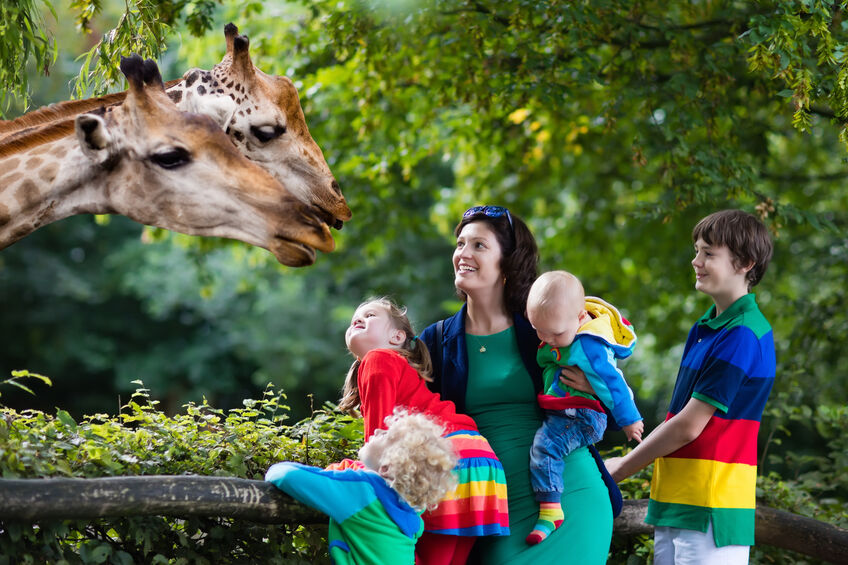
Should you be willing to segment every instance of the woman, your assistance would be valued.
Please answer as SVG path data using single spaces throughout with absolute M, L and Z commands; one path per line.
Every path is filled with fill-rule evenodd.
M 453 256 L 456 289 L 466 304 L 457 314 L 424 330 L 420 337 L 430 350 L 434 365 L 432 389 L 456 404 L 457 410 L 473 417 L 481 432 L 486 436 L 505 469 L 508 491 L 510 536 L 479 539 L 469 562 L 491 565 L 558 562 L 596 564 L 605 563 L 611 539 L 613 514 L 611 498 L 620 505 L 620 493 L 597 456 L 585 447 L 577 450 L 565 458 L 563 506 L 565 513 L 565 522 L 541 544 L 529 546 L 524 539 L 536 523 L 538 511 L 530 483 L 529 464 L 530 445 L 543 417 L 536 400 L 542 385 L 541 371 L 535 360 L 539 340 L 524 314 L 527 296 L 537 272 L 538 253 L 535 241 L 525 223 L 504 208 L 495 206 L 477 206 L 466 211 L 456 229 L 457 244 Z

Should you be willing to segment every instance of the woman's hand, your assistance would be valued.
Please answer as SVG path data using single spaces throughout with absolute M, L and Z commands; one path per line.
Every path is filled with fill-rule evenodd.
M 584 374 L 583 370 L 576 366 L 566 366 L 561 369 L 560 380 L 563 384 L 571 387 L 579 391 L 594 395 L 595 391 Z

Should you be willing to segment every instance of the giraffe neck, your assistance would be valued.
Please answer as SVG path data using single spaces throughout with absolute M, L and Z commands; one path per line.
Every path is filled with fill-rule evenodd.
M 45 225 L 73 215 L 87 213 L 112 213 L 104 187 L 105 172 L 84 155 L 74 136 L 69 135 L 58 139 L 30 146 L 0 157 L 0 250 L 8 246 Z M 5 146 L 0 143 L 0 155 Z
M 71 119 L 77 115 L 85 112 L 98 111 L 110 106 L 121 103 L 125 100 L 127 92 L 123 91 L 93 98 L 80 100 L 73 100 L 50 104 L 39 109 L 28 113 L 13 120 L 0 120 L 0 142 L 4 141 L 4 137 L 29 128 L 42 126 L 48 123 Z M 181 85 L 183 78 L 168 81 L 165 85 L 166 89 Z

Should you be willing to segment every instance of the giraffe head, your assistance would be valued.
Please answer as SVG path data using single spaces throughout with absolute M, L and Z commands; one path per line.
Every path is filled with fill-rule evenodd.
M 295 86 L 288 77 L 267 75 L 253 65 L 249 53 L 249 39 L 239 34 L 236 26 L 231 23 L 225 26 L 227 52 L 221 62 L 210 71 L 191 69 L 184 74 L 184 82 L 168 92 L 185 109 L 212 116 L 225 131 L 243 154 L 267 170 L 294 194 L 318 209 L 320 214 L 328 224 L 339 229 L 351 216 L 351 212 L 319 147 L 310 135 Z
M 227 237 L 268 249 L 282 264 L 303 267 L 314 262 L 316 249 L 327 252 L 334 250 L 334 243 L 325 220 L 311 211 L 312 207 L 290 192 L 262 168 L 244 157 L 212 119 L 206 116 L 179 111 L 165 92 L 158 68 L 152 60 L 144 61 L 138 55 L 122 59 L 121 67 L 130 85 L 125 103 L 96 113 L 80 114 L 75 121 L 76 134 L 84 153 L 109 180 L 109 196 L 105 211 L 125 215 L 138 222 L 192 235 Z

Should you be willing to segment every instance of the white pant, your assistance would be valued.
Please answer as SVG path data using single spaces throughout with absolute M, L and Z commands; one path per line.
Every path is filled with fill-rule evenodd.
M 709 524 L 707 532 L 703 533 L 698 531 L 671 527 L 655 527 L 654 546 L 654 565 L 748 565 L 750 546 L 736 545 L 716 547 L 713 534 L 712 524 Z

